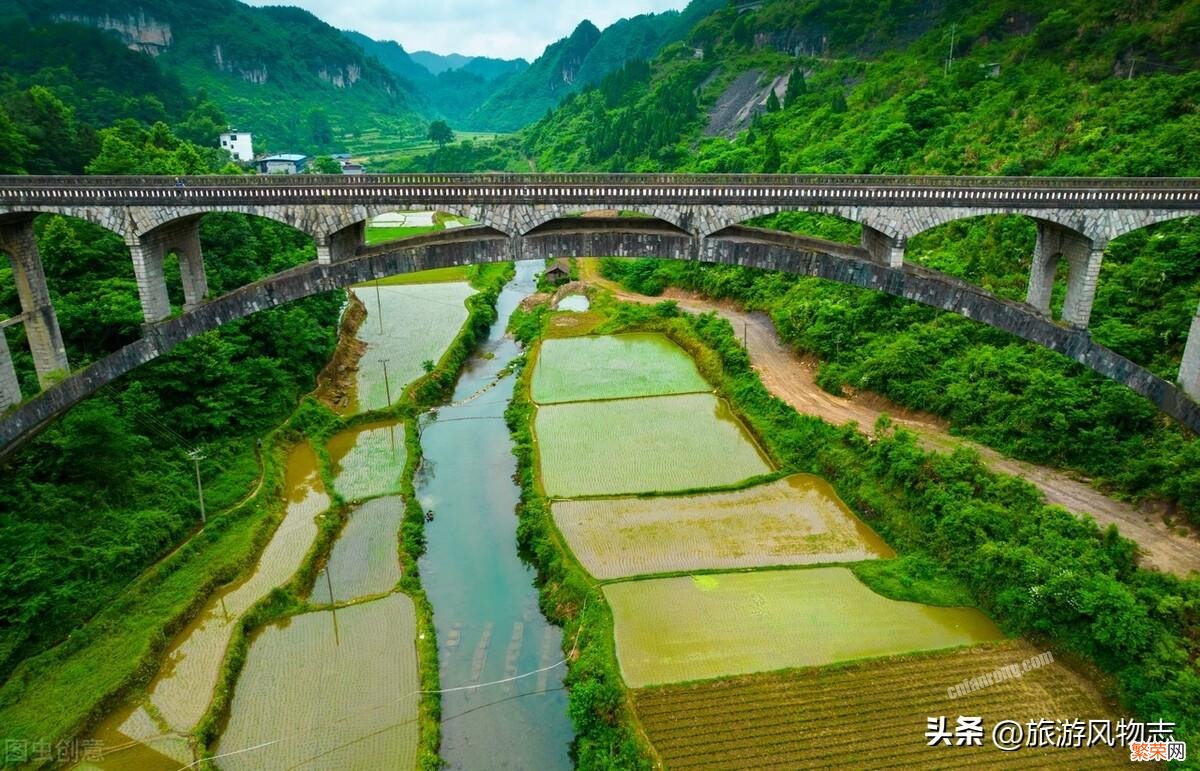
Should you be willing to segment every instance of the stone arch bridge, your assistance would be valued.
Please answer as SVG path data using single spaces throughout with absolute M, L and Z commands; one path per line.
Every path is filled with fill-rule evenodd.
M 23 324 L 43 391 L 23 401 L 6 342 L 0 338 L 0 457 L 52 419 L 105 384 L 193 336 L 261 309 L 379 277 L 443 266 L 550 256 L 616 255 L 700 260 L 795 272 L 890 293 L 971 317 L 1059 352 L 1149 398 L 1165 412 L 1194 431 L 1200 431 L 1200 312 L 1193 320 L 1176 386 L 1092 341 L 1087 330 L 1104 248 L 1111 239 L 1153 223 L 1200 214 L 1200 179 L 744 175 L 473 174 L 445 175 L 130 177 L 0 177 L 0 246 L 12 265 L 23 312 L 0 325 Z M 120 235 L 129 249 L 145 322 L 143 338 L 72 375 L 33 234 L 32 219 L 43 212 L 82 218 Z M 1024 214 L 1036 220 L 1037 232 L 1026 303 L 1009 302 L 953 277 L 904 262 L 907 239 L 945 222 L 988 214 Z M 215 298 L 209 297 L 198 231 L 200 216 L 212 212 L 241 212 L 280 221 L 309 234 L 316 244 L 317 260 Z M 396 210 L 436 210 L 459 214 L 481 224 L 367 247 L 364 225 L 371 217 Z M 744 226 L 748 219 L 781 211 L 818 211 L 862 224 L 859 247 Z M 183 313 L 172 316 L 162 263 L 171 251 L 178 256 L 185 300 Z M 1067 293 L 1060 320 L 1050 317 L 1050 296 L 1059 262 L 1068 267 Z M 598 210 L 621 212 L 619 216 L 580 218 L 577 213 Z

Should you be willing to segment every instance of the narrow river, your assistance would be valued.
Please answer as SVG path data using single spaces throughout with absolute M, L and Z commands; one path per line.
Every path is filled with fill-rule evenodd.
M 452 768 L 570 768 L 568 749 L 573 733 L 566 711 L 566 693 L 562 688 L 561 629 L 549 624 L 539 611 L 533 569 L 517 555 L 515 510 L 520 490 L 513 481 L 516 467 L 503 414 L 513 391 L 515 376 L 497 377 L 522 350 L 505 332 L 508 319 L 522 298 L 533 292 L 541 261 L 517 262 L 517 274 L 498 298 L 499 317 L 485 342 L 466 366 L 450 405 L 440 408 L 432 421 L 427 415 L 421 439 L 424 461 L 416 481 L 418 497 L 435 518 L 427 524 L 428 551 L 420 563 L 422 582 L 434 609 L 443 689 L 453 689 L 443 695 L 442 754 Z

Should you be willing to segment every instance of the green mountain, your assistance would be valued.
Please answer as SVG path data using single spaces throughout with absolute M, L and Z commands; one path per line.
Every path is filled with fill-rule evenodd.
M 473 58 L 461 54 L 453 53 L 446 55 L 421 50 L 412 52 L 411 56 L 414 61 L 426 69 L 429 73 L 436 75 L 448 70 L 460 69 Z
M 416 94 L 423 111 L 429 116 L 446 118 L 454 128 L 467 130 L 479 128 L 470 118 L 471 113 L 503 87 L 506 81 L 530 66 L 522 59 L 508 60 L 484 57 L 471 57 L 455 54 L 437 59 L 430 59 L 441 55 L 422 52 L 410 54 L 396 41 L 376 41 L 358 32 L 346 31 L 345 35 L 366 54 L 374 57 Z M 432 65 L 432 70 L 422 62 Z
M 601 32 L 589 21 L 582 21 L 571 35 L 550 45 L 529 68 L 512 79 L 472 114 L 471 122 L 488 130 L 512 131 L 527 125 L 558 104 L 564 96 L 596 82 L 631 60 L 651 58 L 666 44 L 680 40 L 697 21 L 724 4 L 723 0 L 692 0 L 685 10 L 642 15 L 618 21 Z
M 253 7 L 231 0 L 2 0 L 0 15 L 20 17 L 35 25 L 72 24 L 102 29 L 128 47 L 156 58 L 162 69 L 193 89 L 203 89 L 236 127 L 253 132 L 262 148 L 277 151 L 312 151 L 336 149 L 333 137 L 342 131 L 384 130 L 396 133 L 419 133 L 423 124 L 417 100 L 404 82 L 335 29 L 304 10 L 287 7 Z

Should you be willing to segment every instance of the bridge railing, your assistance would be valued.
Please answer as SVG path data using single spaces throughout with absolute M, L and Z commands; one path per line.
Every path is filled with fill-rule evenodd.
M 766 174 L 608 174 L 586 173 L 552 174 L 488 174 L 249 175 L 143 176 L 0 176 L 0 189 L 22 190 L 84 188 L 133 189 L 139 188 L 168 189 L 182 185 L 186 187 L 255 188 L 265 187 L 275 189 L 328 187 L 385 186 L 450 186 L 485 185 L 501 187 L 539 185 L 659 186 L 716 187 L 814 187 L 871 188 L 1113 190 L 1143 189 L 1200 190 L 1200 178 L 1176 177 L 1013 177 L 991 176 Z

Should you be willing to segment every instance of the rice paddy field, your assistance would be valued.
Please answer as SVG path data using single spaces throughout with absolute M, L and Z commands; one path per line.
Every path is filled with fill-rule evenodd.
M 327 447 L 332 463 L 335 489 L 348 501 L 359 500 L 398 492 L 401 474 L 406 460 L 403 424 L 394 420 L 369 423 L 340 432 L 329 440 Z
M 601 580 L 640 575 L 703 569 L 725 569 L 868 559 L 895 555 L 891 547 L 850 511 L 827 482 L 813 475 L 797 474 L 777 481 L 732 492 L 673 497 L 621 498 L 556 501 L 552 505 L 552 516 L 574 554 L 591 574 Z
M 404 511 L 404 500 L 398 496 L 386 496 L 369 500 L 354 509 L 332 549 L 326 566 L 314 584 L 313 597 L 316 601 L 343 602 L 392 591 L 401 576 L 398 554 L 398 534 Z
M 1042 651 L 1021 640 L 930 654 L 920 654 L 832 667 L 805 669 L 634 691 L 634 707 L 654 748 L 668 769 L 698 769 L 821 768 L 833 766 L 880 769 L 1039 768 L 1093 769 L 1127 767 L 1129 753 L 1109 748 L 1025 748 L 1012 752 L 1000 752 L 990 742 L 990 729 L 998 720 L 1015 720 L 1023 724 L 1042 719 L 1113 719 L 1117 718 L 1082 678 L 1056 662 L 956 699 L 949 698 L 947 690 L 964 680 L 1032 659 Z M 982 716 L 985 730 L 984 746 L 928 747 L 924 736 L 926 716 L 947 716 L 951 726 L 958 715 Z
M 358 412 L 387 407 L 389 387 L 393 402 L 406 385 L 423 373 L 422 362 L 428 360 L 437 361 L 458 333 L 467 317 L 466 299 L 475 293 L 468 283 L 446 282 L 433 284 L 361 286 L 353 290 L 364 304 L 367 314 L 356 335 L 367 346 L 359 361 L 356 379 L 356 395 L 349 412 Z M 387 361 L 387 384 L 384 378 L 384 360 Z
M 613 610 L 617 655 L 623 677 L 630 688 L 803 666 L 811 666 L 915 651 L 945 648 L 1003 639 L 1003 633 L 977 609 L 935 607 L 887 599 L 869 590 L 845 567 L 818 568 L 684 576 L 608 584 L 602 588 Z
M 254 640 L 233 695 L 229 720 L 215 750 L 216 755 L 230 754 L 218 761 L 224 770 L 413 768 L 416 762 L 419 677 L 414 643 L 416 624 L 412 601 L 403 594 L 391 594 L 384 598 L 339 609 L 296 616 L 266 627 Z
M 577 402 L 547 405 L 536 410 L 535 425 L 544 488 L 550 497 L 568 497 L 678 491 L 725 486 L 774 471 L 772 467 L 724 402 L 709 392 L 597 402 Z
M 106 755 L 98 766 L 107 769 L 176 769 L 193 759 L 187 737 L 203 716 L 211 700 L 228 644 L 240 616 L 270 590 L 287 582 L 299 567 L 317 534 L 316 516 L 328 508 L 331 502 L 322 485 L 315 454 L 309 444 L 303 441 L 290 451 L 286 464 L 284 496 L 287 503 L 284 518 L 272 535 L 251 575 L 218 590 L 196 617 L 176 637 L 157 676 L 147 685 L 146 696 L 109 715 L 97 728 L 93 736 L 118 750 Z
M 542 342 L 531 384 L 532 399 L 539 404 L 711 391 L 711 387 L 703 378 L 689 355 L 664 335 L 652 333 L 632 333 L 628 334 L 549 339 Z

